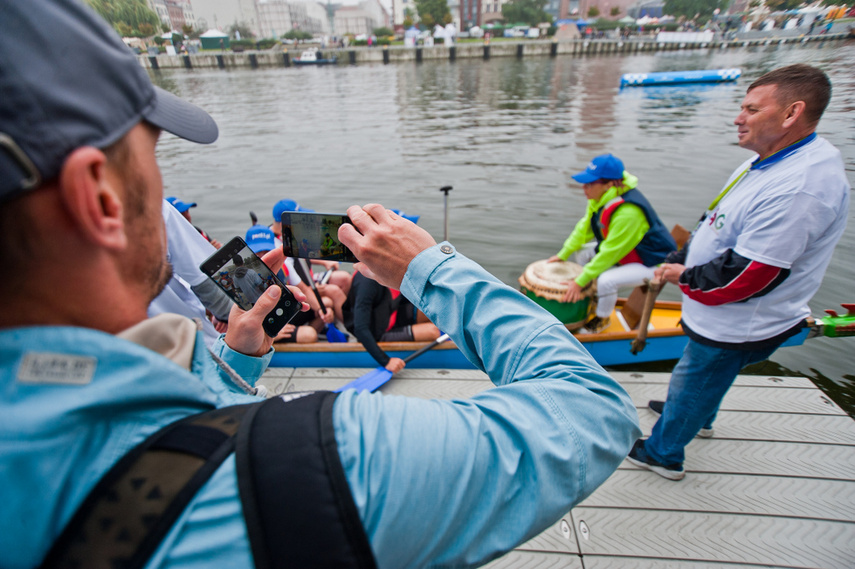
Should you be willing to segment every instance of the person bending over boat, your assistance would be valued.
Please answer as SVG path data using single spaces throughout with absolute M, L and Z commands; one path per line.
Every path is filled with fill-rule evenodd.
M 847 220 L 850 189 L 840 151 L 814 132 L 831 96 L 831 84 L 825 72 L 802 63 L 771 71 L 750 84 L 735 121 L 739 146 L 757 154 L 738 167 L 699 221 L 687 246 L 669 257 L 657 271 L 658 278 L 678 285 L 683 293 L 682 326 L 689 341 L 671 376 L 666 402 L 650 401 L 649 408 L 660 415 L 648 439 L 636 442 L 628 458 L 633 463 L 674 481 L 684 478 L 685 447 L 696 436 L 712 436 L 713 423 L 722 400 L 742 367 L 767 359 L 788 338 L 801 331 L 810 312 L 808 302 L 818 289 Z
M 403 294 L 451 336 L 461 351 L 497 385 L 465 400 L 430 400 L 355 391 L 296 393 L 265 399 L 255 384 L 273 354 L 262 324 L 280 300 L 281 288 L 269 287 L 250 311 L 231 308 L 228 331 L 208 351 L 193 321 L 175 314 L 146 319 L 146 307 L 169 279 L 162 211 L 162 183 L 155 150 L 162 129 L 192 141 L 209 144 L 218 137 L 217 125 L 204 111 L 155 86 L 112 28 L 77 0 L 0 2 L 0 265 L 17 268 L 0 281 L 0 546 L 4 569 L 43 566 L 272 567 L 284 562 L 293 567 L 475 567 L 494 559 L 550 527 L 615 471 L 640 431 L 632 400 L 555 318 L 446 243 L 437 244 L 426 231 L 375 204 L 347 209 L 354 226 L 343 225 L 338 236 L 360 260 L 358 271 Z M 135 458 L 127 453 L 158 431 L 158 439 Z M 263 258 L 272 267 L 283 262 L 280 248 Z M 128 475 L 102 477 L 118 464 Z
M 581 333 L 596 333 L 608 327 L 616 303 L 619 288 L 639 286 L 653 277 L 655 267 L 670 253 L 678 248 L 675 242 L 649 202 L 637 188 L 638 178 L 625 170 L 622 161 L 612 154 L 604 154 L 594 158 L 585 170 L 571 177 L 582 185 L 588 199 L 586 213 L 579 221 L 557 255 L 550 257 L 549 262 L 566 261 L 573 253 L 580 252 L 575 259 L 585 267 L 576 279 L 569 282 L 563 302 L 577 302 L 584 296 L 583 290 L 596 279 L 598 300 L 595 314 L 582 328 Z M 582 249 L 590 240 L 597 240 L 594 248 Z

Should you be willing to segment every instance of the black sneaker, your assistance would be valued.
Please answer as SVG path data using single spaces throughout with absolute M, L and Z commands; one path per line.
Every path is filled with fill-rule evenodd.
M 601 332 L 608 328 L 611 322 L 609 317 L 601 318 L 594 315 L 579 331 L 580 334 L 596 334 Z
M 681 463 L 666 465 L 660 463 L 648 455 L 645 449 L 644 440 L 640 439 L 636 441 L 627 458 L 632 464 L 649 470 L 669 480 L 677 481 L 683 479 L 685 475 L 685 471 Z
M 657 416 L 661 416 L 663 411 L 665 402 L 657 400 L 650 400 L 648 403 L 648 409 L 652 412 Z M 702 428 L 696 435 L 696 437 L 701 438 L 712 438 L 714 435 L 714 428 L 710 427 L 711 428 Z

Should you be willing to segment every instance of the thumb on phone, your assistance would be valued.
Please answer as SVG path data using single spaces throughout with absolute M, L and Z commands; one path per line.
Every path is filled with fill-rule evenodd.
M 267 353 L 273 342 L 273 338 L 267 335 L 262 326 L 265 317 L 276 305 L 281 295 L 281 289 L 277 286 L 270 286 L 257 300 L 254 306 L 248 311 L 244 311 L 236 306 L 232 309 L 229 320 L 229 327 L 226 333 L 225 342 L 234 351 L 247 355 L 259 357 Z

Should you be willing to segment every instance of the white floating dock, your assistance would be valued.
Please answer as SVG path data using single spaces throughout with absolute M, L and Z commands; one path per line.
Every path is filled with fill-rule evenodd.
M 807 379 L 760 376 L 740 376 L 725 398 L 717 418 L 713 439 L 696 439 L 687 447 L 686 479 L 675 483 L 625 461 L 604 485 L 550 529 L 485 567 L 496 568 L 584 568 L 685 569 L 769 567 L 855 569 L 855 422 Z M 381 389 L 385 393 L 431 398 L 464 398 L 493 386 L 483 373 L 470 370 L 405 370 Z M 335 389 L 370 370 L 364 369 L 278 368 L 269 370 L 263 380 L 272 392 Z M 634 400 L 645 436 L 649 434 L 656 418 L 647 408 L 648 399 L 665 399 L 670 374 L 614 372 Z

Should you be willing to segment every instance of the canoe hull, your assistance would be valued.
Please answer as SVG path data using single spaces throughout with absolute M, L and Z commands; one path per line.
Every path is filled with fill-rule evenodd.
M 658 301 L 650 321 L 654 327 L 649 330 L 645 348 L 635 356 L 631 352 L 631 344 L 636 335 L 636 331 L 626 331 L 622 329 L 618 318 L 613 316 L 611 326 L 600 334 L 580 335 L 576 337 L 601 366 L 627 365 L 660 361 L 676 360 L 680 358 L 687 342 L 687 338 L 678 324 L 680 316 L 680 302 Z M 300 345 L 292 344 L 278 344 L 274 346 L 276 350 L 270 363 L 270 367 L 321 368 L 376 368 L 377 363 L 360 344 L 352 342 L 336 344 L 323 343 Z M 408 368 L 429 369 L 475 369 L 474 365 L 449 341 L 427 352 L 408 364 Z M 429 342 L 397 342 L 379 344 L 390 357 L 404 358 Z M 807 337 L 809 329 L 805 329 L 789 339 L 782 346 L 801 345 Z M 617 303 L 620 309 L 623 298 Z

